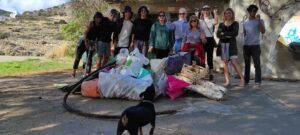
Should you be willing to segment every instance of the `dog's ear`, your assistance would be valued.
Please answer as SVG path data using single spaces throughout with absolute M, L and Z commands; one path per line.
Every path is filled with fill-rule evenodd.
M 139 95 L 140 98 L 143 99 L 144 95 L 146 91 L 145 91 L 143 92 Z
M 155 96 L 155 88 L 153 84 L 149 86 L 149 88 L 148 86 L 146 90 L 139 95 L 140 98 L 144 99 L 145 95 L 146 96 L 150 97 L 148 96 L 153 97 Z

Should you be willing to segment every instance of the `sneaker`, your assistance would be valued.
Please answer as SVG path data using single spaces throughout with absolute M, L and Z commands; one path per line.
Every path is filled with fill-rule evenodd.
M 75 78 L 75 73 L 73 73 L 71 74 L 72 78 Z
M 260 86 L 261 84 L 262 83 L 256 82 L 255 81 L 255 85 Z

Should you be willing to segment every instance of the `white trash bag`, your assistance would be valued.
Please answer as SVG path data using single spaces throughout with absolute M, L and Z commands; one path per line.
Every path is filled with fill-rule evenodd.
M 126 75 L 136 77 L 139 75 L 140 71 L 144 64 L 145 65 L 149 64 L 149 61 L 143 54 L 142 55 L 136 47 L 130 54 L 127 58 L 124 68 L 121 71 L 121 73 L 122 75 Z
M 120 49 L 120 52 L 117 54 L 116 59 L 116 66 L 119 67 L 120 66 L 125 65 L 127 58 L 129 54 L 129 53 L 128 49 L 124 48 Z

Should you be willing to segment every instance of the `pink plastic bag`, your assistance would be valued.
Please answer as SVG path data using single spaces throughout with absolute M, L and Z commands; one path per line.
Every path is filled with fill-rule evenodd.
M 167 93 L 172 100 L 174 100 L 178 97 L 184 93 L 183 88 L 187 87 L 188 85 L 189 87 L 189 83 L 186 82 L 178 79 L 174 76 L 170 75 L 169 74 L 167 78 L 168 85 L 167 89 Z

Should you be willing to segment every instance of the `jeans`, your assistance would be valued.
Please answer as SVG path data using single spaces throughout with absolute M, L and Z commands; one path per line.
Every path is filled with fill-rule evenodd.
M 251 56 L 252 58 L 254 63 L 255 71 L 255 83 L 261 83 L 261 73 L 260 56 L 261 52 L 260 45 L 254 45 L 250 46 L 244 45 L 243 49 L 245 65 L 245 70 L 244 77 L 246 85 L 248 82 L 249 84 L 250 77 L 251 61 Z
M 182 38 L 180 39 L 176 39 L 175 42 L 174 46 L 175 48 L 175 52 L 177 53 L 181 51 Z

